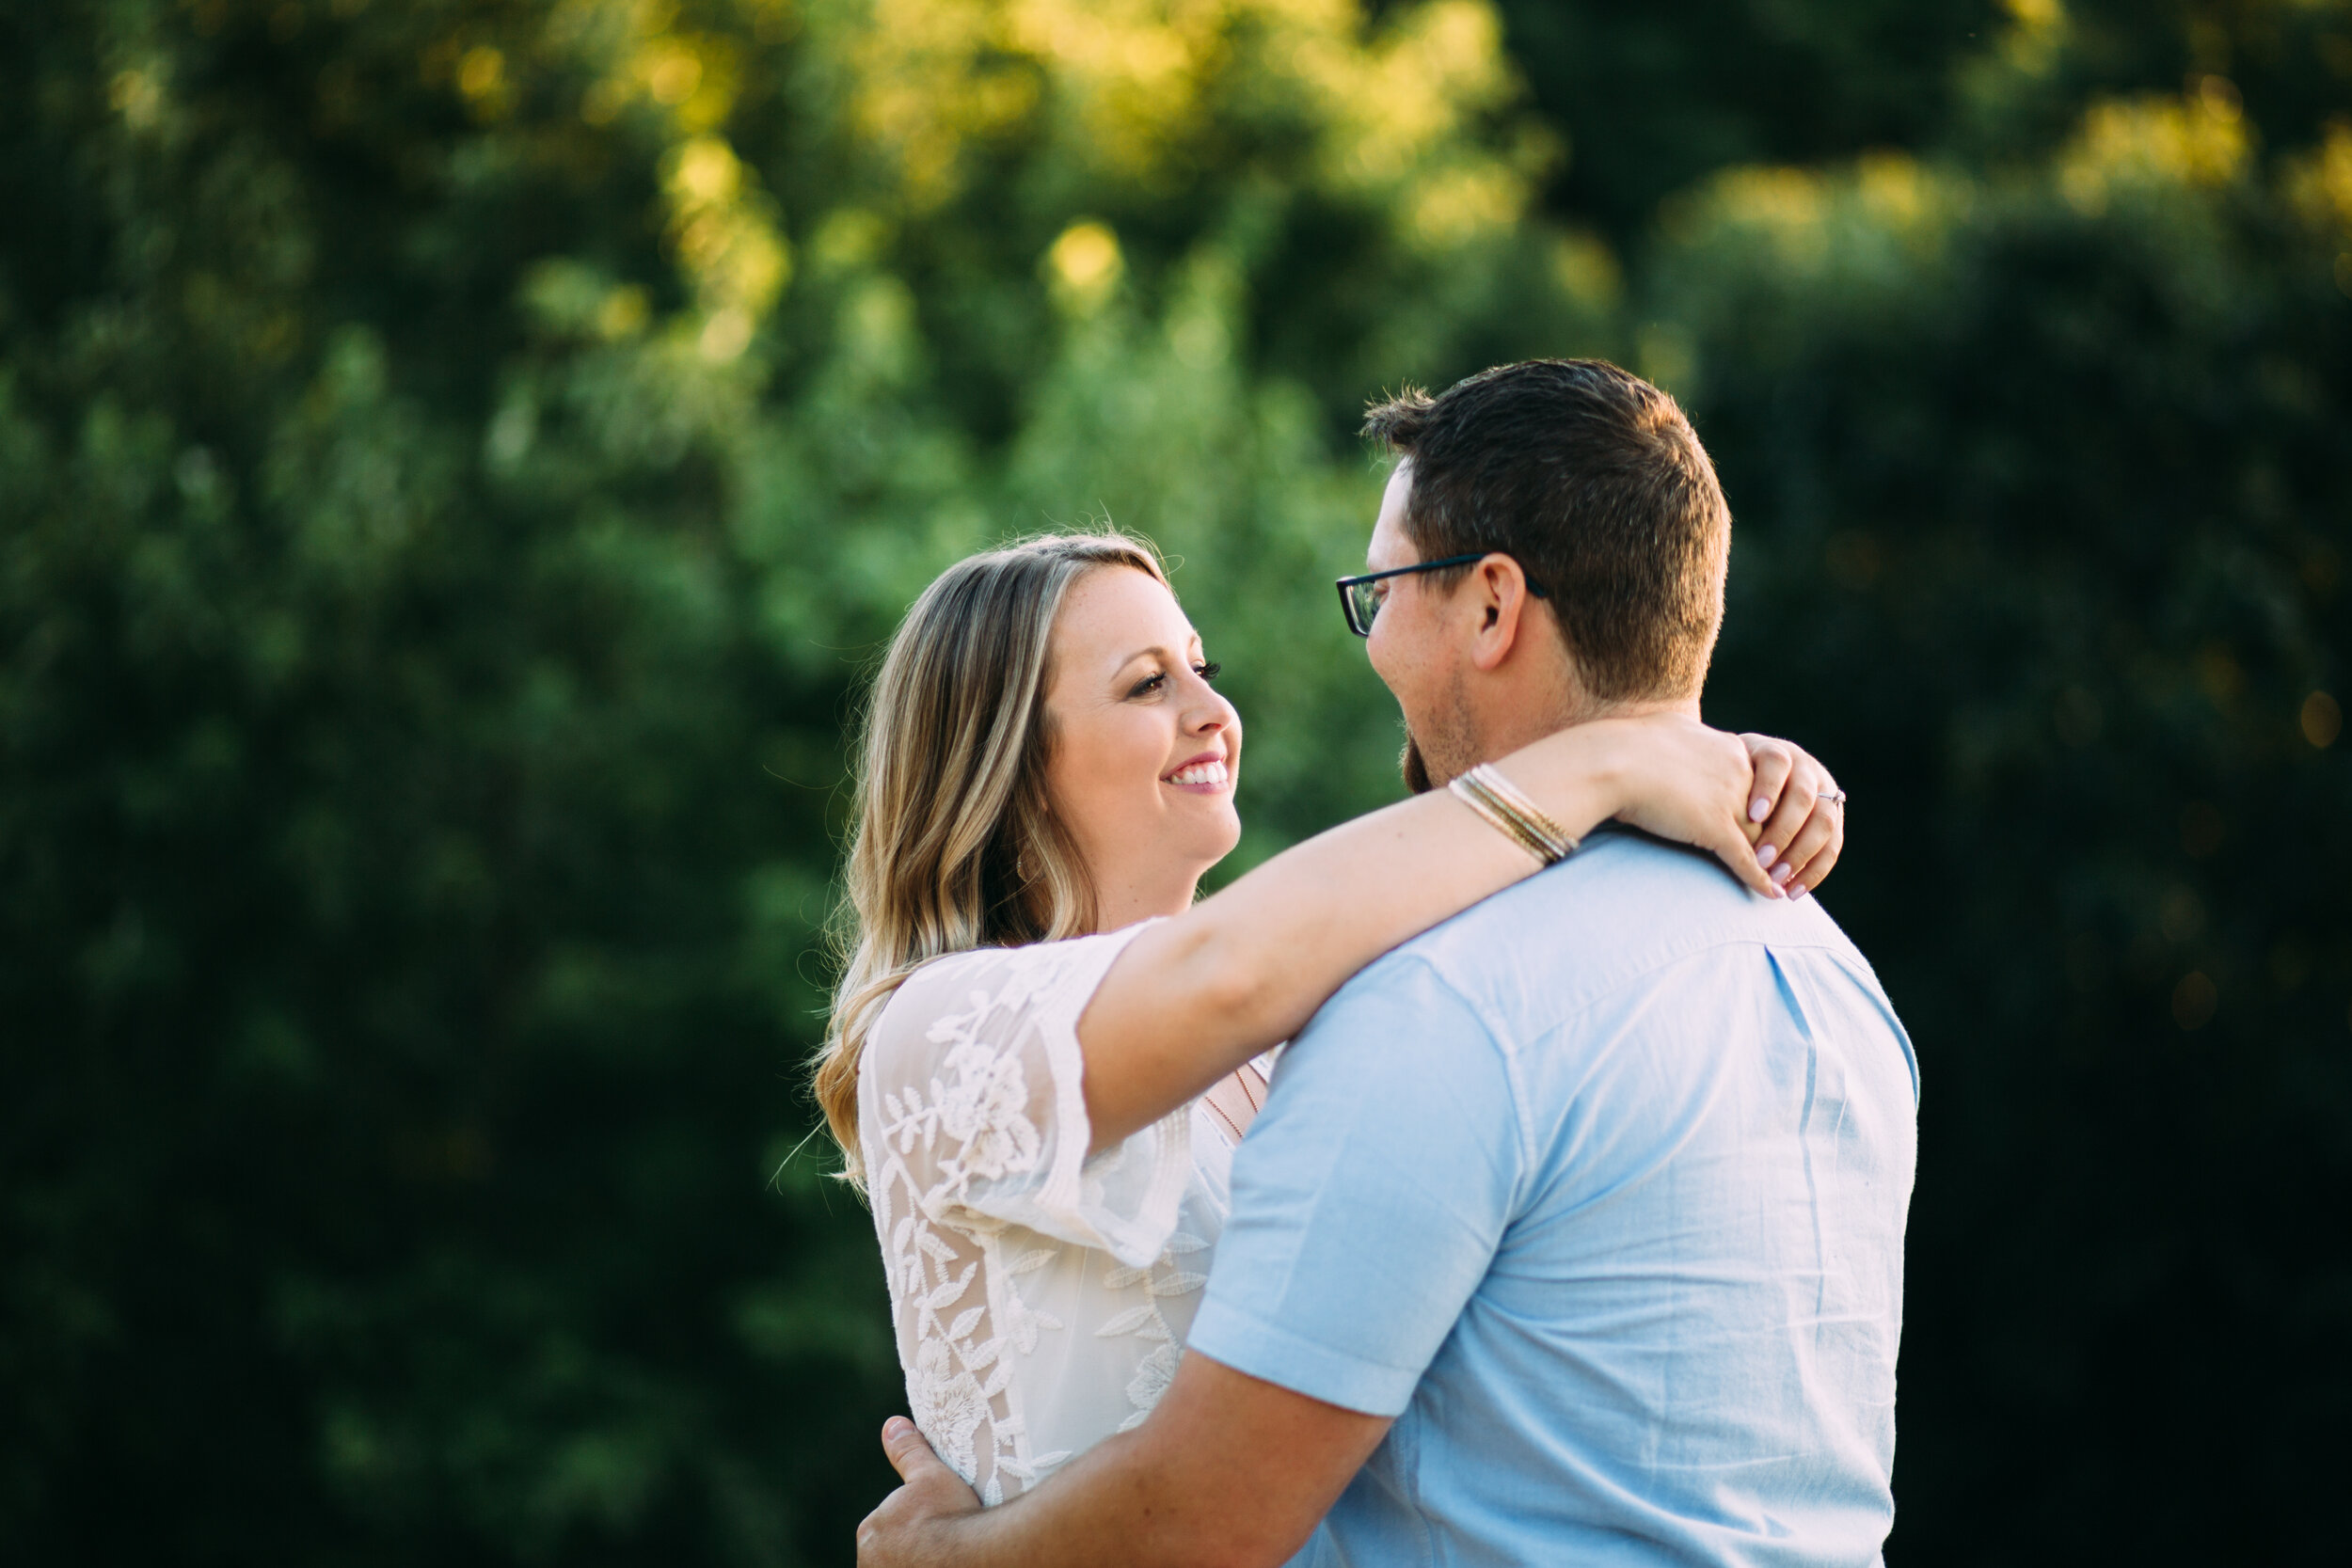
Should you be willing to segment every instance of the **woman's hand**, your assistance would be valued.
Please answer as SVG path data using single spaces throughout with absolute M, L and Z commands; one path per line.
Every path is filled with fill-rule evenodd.
M 1755 771 L 1755 788 L 1748 806 L 1749 833 L 1758 862 L 1795 898 L 1819 887 L 1835 867 L 1842 848 L 1846 823 L 1845 796 L 1820 763 L 1794 743 L 1761 735 L 1746 734 L 1739 737 L 1748 751 Z
M 1766 736 L 1734 736 L 1682 715 L 1671 713 L 1592 721 L 1536 743 L 1521 754 L 1530 761 L 1545 747 L 1573 747 L 1590 758 L 1597 746 L 1610 778 L 1614 818 L 1656 835 L 1712 851 L 1746 886 L 1767 896 L 1801 895 L 1818 886 L 1834 865 L 1842 841 L 1842 811 L 1825 794 L 1836 793 L 1825 768 L 1799 747 Z

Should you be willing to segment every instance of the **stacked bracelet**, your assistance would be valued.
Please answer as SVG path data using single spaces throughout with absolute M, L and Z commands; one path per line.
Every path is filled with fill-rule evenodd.
M 1536 808 L 1533 802 L 1492 766 L 1482 763 L 1452 780 L 1448 789 L 1491 825 L 1548 867 L 1576 851 L 1580 843 Z

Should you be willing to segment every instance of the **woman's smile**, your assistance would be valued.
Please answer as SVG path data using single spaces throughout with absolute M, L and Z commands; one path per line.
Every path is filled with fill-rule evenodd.
M 1210 796 L 1220 795 L 1232 788 L 1231 772 L 1223 752 L 1212 752 L 1192 758 L 1164 777 L 1162 782 L 1188 793 Z

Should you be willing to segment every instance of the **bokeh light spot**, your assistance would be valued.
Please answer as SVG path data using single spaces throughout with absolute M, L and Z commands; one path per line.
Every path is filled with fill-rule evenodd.
M 739 356 L 750 342 L 753 327 L 751 317 L 743 310 L 730 307 L 715 312 L 706 324 L 700 335 L 698 344 L 699 351 L 706 359 L 715 362 L 725 362 Z
M 479 99 L 496 91 L 503 81 L 503 55 L 498 49 L 478 45 L 465 54 L 458 68 L 458 85 L 466 97 Z
M 161 103 L 160 86 L 151 71 L 127 70 L 116 74 L 111 80 L 108 96 L 110 105 L 124 116 L 126 121 L 135 128 L 146 128 L 156 121 Z
M 1106 226 L 1097 221 L 1081 221 L 1067 228 L 1048 250 L 1047 261 L 1055 280 L 1079 302 L 1090 305 L 1099 303 L 1116 281 L 1123 263 L 1116 234 Z
M 614 289 L 604 298 L 597 309 L 596 325 L 600 334 L 610 340 L 633 335 L 644 327 L 648 315 L 648 306 L 644 290 L 632 285 Z
M 2300 709 L 2299 721 L 2303 736 L 2312 746 L 2323 750 L 2332 745 L 2341 733 L 2343 721 L 2340 705 L 2329 693 L 2321 690 L 2312 692 L 2305 700 Z
M 648 74 L 648 87 L 654 99 L 665 104 L 674 106 L 683 103 L 691 96 L 700 84 L 703 72 L 701 62 L 691 53 L 681 50 L 667 55 L 655 65 Z
M 2195 1032 L 2210 1022 L 2217 1009 L 2218 994 L 2214 982 L 2201 972 L 2193 971 L 2182 977 L 2174 989 L 2171 999 L 2171 1011 L 2176 1024 L 2185 1032 Z
M 2208 114 L 2226 123 L 2234 123 L 2243 113 L 2242 97 L 2236 86 L 2227 78 L 2208 73 L 2198 82 L 2198 94 Z

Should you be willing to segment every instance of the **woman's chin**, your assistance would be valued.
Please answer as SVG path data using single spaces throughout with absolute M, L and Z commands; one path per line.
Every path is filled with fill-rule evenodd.
M 1160 851 L 1208 866 L 1225 859 L 1240 842 L 1241 823 L 1229 796 L 1216 802 L 1202 801 L 1192 809 L 1168 814 L 1158 830 L 1157 844 Z
M 1232 853 L 1241 839 L 1241 822 L 1228 797 L 1219 821 L 1204 840 L 1210 865 L 1216 864 Z

